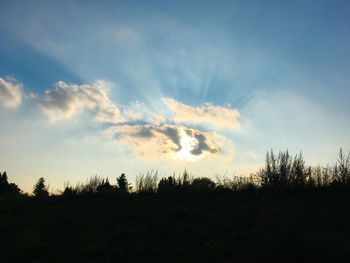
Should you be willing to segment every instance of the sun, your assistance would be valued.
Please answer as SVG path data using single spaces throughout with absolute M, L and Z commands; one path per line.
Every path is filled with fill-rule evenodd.
M 195 138 L 188 135 L 184 131 L 179 135 L 181 136 L 180 139 L 181 150 L 179 151 L 175 154 L 177 158 L 183 160 L 192 162 L 196 161 L 200 159 L 200 156 L 193 155 L 191 152 L 197 145 L 197 142 Z

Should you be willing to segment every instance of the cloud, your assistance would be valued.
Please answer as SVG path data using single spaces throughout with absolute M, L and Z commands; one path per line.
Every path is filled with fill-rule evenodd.
M 18 83 L 15 78 L 0 78 L 0 101 L 5 107 L 10 108 L 17 108 L 22 102 L 22 96 L 23 98 L 22 89 L 22 84 Z
M 138 101 L 134 101 L 127 107 L 123 107 L 122 110 L 123 114 L 127 120 L 132 120 L 132 121 L 136 120 L 140 120 L 144 119 L 145 115 L 145 111 L 143 105 Z
M 171 111 L 175 113 L 174 120 L 180 122 L 201 123 L 205 123 L 220 129 L 227 128 L 235 129 L 239 127 L 239 122 L 240 114 L 238 110 L 230 108 L 218 106 L 208 103 L 206 103 L 202 106 L 192 107 L 194 106 L 187 105 L 170 98 L 163 98 L 164 103 Z
M 94 111 L 96 113 L 95 120 L 102 123 L 116 123 L 124 121 L 124 119 L 121 115 L 120 110 L 110 99 L 108 95 L 108 91 L 106 83 L 103 81 L 98 81 L 93 84 L 82 84 L 82 85 L 67 83 L 61 81 L 56 84 L 54 88 L 46 91 L 43 97 L 40 101 L 40 106 L 51 122 L 54 122 L 69 119 L 73 117 L 84 110 Z
M 191 150 L 191 154 L 195 155 L 199 155 L 203 153 L 205 151 L 207 151 L 211 153 L 215 153 L 218 151 L 215 149 L 210 148 L 208 144 L 207 143 L 207 139 L 203 134 L 197 133 L 198 134 L 194 134 L 194 136 L 196 139 L 198 143 L 197 143 L 196 147 Z
M 144 157 L 153 158 L 161 156 L 166 156 L 172 159 L 191 161 L 197 160 L 209 155 L 219 154 L 221 145 L 217 143 L 215 135 L 205 132 L 183 126 L 177 126 L 168 124 L 158 125 L 147 124 L 143 125 L 119 125 L 107 129 L 106 133 L 109 138 L 115 139 L 118 143 L 130 146 L 136 154 Z
M 227 144 L 227 139 L 219 134 L 177 123 L 177 121 L 200 122 L 208 123 L 216 127 L 226 127 L 235 128 L 238 124 L 239 111 L 232 109 L 206 104 L 201 107 L 192 107 L 168 98 L 164 100 L 165 105 L 176 113 L 176 117 L 170 116 L 166 117 L 152 111 L 142 103 L 136 101 L 127 106 L 117 105 L 110 100 L 105 82 L 99 81 L 93 84 L 86 84 L 80 85 L 59 81 L 52 90 L 47 90 L 39 101 L 40 106 L 49 119 L 54 122 L 71 118 L 84 111 L 94 112 L 96 121 L 113 125 L 103 131 L 106 137 L 122 145 L 129 147 L 136 155 L 151 158 L 166 157 L 170 159 L 190 161 L 196 161 L 211 156 L 218 156 L 224 154 L 227 148 L 232 148 L 232 144 Z

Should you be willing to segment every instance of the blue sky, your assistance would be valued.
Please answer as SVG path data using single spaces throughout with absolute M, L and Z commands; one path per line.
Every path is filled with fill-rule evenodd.
M 217 174 L 246 174 L 257 169 L 263 162 L 265 151 L 271 148 L 276 150 L 289 148 L 293 153 L 302 150 L 308 162 L 325 164 L 334 162 L 339 147 L 350 149 L 349 99 L 350 53 L 350 4 L 345 1 L 222 1 L 2 1 L 0 15 L 0 120 L 4 128 L 0 132 L 0 170 L 7 170 L 10 176 L 28 191 L 38 176 L 45 176 L 55 189 L 61 187 L 65 181 L 78 182 L 96 174 L 113 178 L 125 171 L 132 179 L 139 173 L 151 169 L 157 169 L 166 174 L 187 168 L 199 175 L 213 176 Z

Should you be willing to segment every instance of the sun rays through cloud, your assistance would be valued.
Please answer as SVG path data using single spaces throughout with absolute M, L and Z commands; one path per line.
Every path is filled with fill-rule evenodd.
M 185 132 L 182 132 L 180 136 L 180 142 L 181 148 L 175 155 L 176 157 L 182 160 L 191 161 L 195 161 L 199 159 L 201 157 L 197 156 L 196 156 L 191 153 L 198 144 L 198 142 L 196 142 L 195 138 L 192 137 L 187 135 Z
M 137 158 L 165 158 L 176 161 L 193 162 L 212 156 L 222 156 L 225 152 L 225 148 L 233 147 L 222 144 L 222 139 L 230 140 L 220 134 L 220 130 L 239 128 L 240 113 L 237 109 L 219 106 L 210 103 L 194 106 L 188 105 L 171 98 L 159 98 L 161 108 L 156 112 L 149 108 L 144 104 L 136 101 L 128 105 L 121 105 L 112 101 L 107 82 L 100 80 L 90 84 L 79 84 L 59 82 L 36 98 L 39 107 L 50 123 L 57 125 L 66 123 L 73 119 L 79 119 L 83 115 L 90 116 L 91 120 L 101 126 L 100 130 L 105 138 L 131 150 Z
M 14 171 L 15 176 L 27 184 L 28 180 L 38 174 L 46 174 L 61 184 L 71 176 L 79 175 L 82 179 L 94 173 L 114 176 L 115 172 L 125 172 L 133 176 L 140 172 L 161 167 L 170 172 L 192 167 L 194 172 L 214 176 L 218 169 L 231 174 L 239 170 L 246 175 L 263 163 L 266 149 L 288 149 L 294 152 L 302 150 L 306 158 L 316 163 L 326 164 L 336 154 L 339 147 L 349 148 L 350 121 L 349 56 L 349 26 L 348 3 L 310 3 L 299 1 L 286 4 L 275 0 L 268 4 L 261 1 L 224 1 L 218 5 L 215 1 L 146 1 L 70 1 L 69 5 L 56 1 L 15 1 L 4 0 L 0 9 L 0 112 L 0 166 Z M 65 174 L 58 172 L 62 167 L 67 167 Z

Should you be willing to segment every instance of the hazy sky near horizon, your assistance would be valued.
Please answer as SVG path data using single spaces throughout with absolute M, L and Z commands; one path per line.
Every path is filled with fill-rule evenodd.
M 75 182 L 84 181 L 95 174 L 110 178 L 113 183 L 120 173 L 125 172 L 132 183 L 136 175 L 156 168 L 164 176 L 187 169 L 199 176 L 246 174 L 257 169 L 263 163 L 266 150 L 277 150 L 289 149 L 292 154 L 302 150 L 308 163 L 330 164 L 335 162 L 339 148 L 350 149 L 350 1 L 70 1 L 7 1 L 1 0 L 0 16 L 0 171 L 7 171 L 10 179 L 28 192 L 38 177 L 44 176 L 53 189 L 62 188 L 65 181 Z

